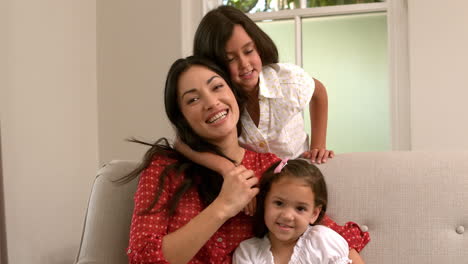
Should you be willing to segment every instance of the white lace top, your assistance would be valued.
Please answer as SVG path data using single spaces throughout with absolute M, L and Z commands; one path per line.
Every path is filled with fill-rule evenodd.
M 316 225 L 308 228 L 305 233 L 301 236 L 297 242 L 290 260 L 288 264 L 347 264 L 353 262 L 348 258 L 349 250 L 346 240 L 330 228 L 320 225 Z M 273 256 L 270 250 L 271 246 L 269 240 L 266 235 L 264 238 L 253 238 L 243 241 L 236 250 L 233 257 L 233 264 L 245 264 L 249 263 L 262 264 L 274 264 Z
M 264 66 L 259 77 L 259 106 L 260 114 L 258 128 L 255 124 L 247 111 L 242 114 L 241 118 L 243 130 L 239 138 L 239 141 L 243 147 L 259 153 L 273 153 L 282 158 L 296 158 L 309 149 L 308 135 L 304 129 L 304 121 L 302 113 L 305 108 L 308 112 L 308 105 L 311 99 L 315 89 L 315 83 L 312 77 L 301 68 L 293 64 L 281 63 Z

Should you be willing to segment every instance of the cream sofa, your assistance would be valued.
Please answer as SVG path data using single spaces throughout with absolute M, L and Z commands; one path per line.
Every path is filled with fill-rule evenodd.
M 366 263 L 383 264 L 406 263 L 410 264 L 433 263 L 468 264 L 468 229 L 468 198 L 468 152 L 379 152 L 377 153 L 351 153 L 338 155 L 327 163 L 319 166 L 325 176 L 329 190 L 329 215 L 340 224 L 351 219 L 359 224 L 361 228 L 370 232 L 371 241 L 361 253 Z M 127 263 L 125 252 L 128 240 L 128 233 L 133 204 L 132 197 L 136 187 L 136 180 L 126 185 L 121 186 L 110 182 L 136 167 L 136 162 L 126 161 L 112 161 L 99 171 L 92 190 L 87 211 L 80 248 L 75 263 L 112 264 Z

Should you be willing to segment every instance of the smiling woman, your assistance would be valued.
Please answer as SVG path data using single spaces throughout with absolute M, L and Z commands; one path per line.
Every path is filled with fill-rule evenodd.
M 194 57 L 176 60 L 168 72 L 165 89 L 165 106 L 167 115 L 174 127 L 179 138 L 193 149 L 218 154 L 239 165 L 232 168 L 222 175 L 188 160 L 170 146 L 166 140 L 162 139 L 151 145 L 140 167 L 121 180 L 128 181 L 141 174 L 137 191 L 135 195 L 135 204 L 131 227 L 128 254 L 130 263 L 230 263 L 233 251 L 242 240 L 252 237 L 252 217 L 239 213 L 258 192 L 256 185 L 260 176 L 270 165 L 279 159 L 273 154 L 261 154 L 246 150 L 240 147 L 237 139 L 240 111 L 243 101 L 225 73 L 211 62 Z

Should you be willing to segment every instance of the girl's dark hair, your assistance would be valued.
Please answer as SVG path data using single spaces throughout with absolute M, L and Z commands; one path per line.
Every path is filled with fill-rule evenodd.
M 225 50 L 226 44 L 231 37 L 235 25 L 241 25 L 249 36 L 253 41 L 260 56 L 263 65 L 278 63 L 278 51 L 276 46 L 270 37 L 261 29 L 257 25 L 257 24 L 241 11 L 231 6 L 221 6 L 208 12 L 202 19 L 195 34 L 193 51 L 196 56 L 206 57 L 220 65 L 227 71 L 227 56 Z
M 166 138 L 162 138 L 153 143 L 144 142 L 136 139 L 131 139 L 128 141 L 139 143 L 150 146 L 150 148 L 146 153 L 141 164 L 134 170 L 116 182 L 127 183 L 135 178 L 150 165 L 156 156 L 164 156 L 177 161 L 166 167 L 160 175 L 159 183 L 154 200 L 150 205 L 143 213 L 149 213 L 155 206 L 160 196 L 169 173 L 174 172 L 178 175 L 185 174 L 185 178 L 178 187 L 173 197 L 169 200 L 165 206 L 168 210 L 170 215 L 173 215 L 180 199 L 187 190 L 194 186 L 197 188 L 201 201 L 206 205 L 210 204 L 219 194 L 223 181 L 222 176 L 215 172 L 209 169 L 194 163 L 172 148 Z M 224 155 L 218 147 L 208 142 L 197 134 L 193 130 L 181 112 L 177 97 L 178 83 L 180 76 L 194 66 L 200 66 L 205 67 L 214 72 L 224 79 L 233 92 L 239 107 L 240 115 L 244 108 L 245 98 L 239 93 L 239 89 L 233 84 L 225 71 L 209 60 L 193 56 L 179 59 L 173 63 L 168 73 L 165 85 L 164 100 L 166 113 L 175 130 L 178 137 L 195 151 L 214 153 L 235 162 Z M 241 132 L 241 124 L 239 120 L 237 124 L 237 129 L 239 136 Z M 159 211 L 165 208 L 158 208 Z
M 265 211 L 265 200 L 267 195 L 270 190 L 273 183 L 284 177 L 292 177 L 301 179 L 308 183 L 308 184 L 312 189 L 315 198 L 314 202 L 316 207 L 321 207 L 321 210 L 315 223 L 319 223 L 322 219 L 327 209 L 328 196 L 327 192 L 326 183 L 320 170 L 314 165 L 302 159 L 297 159 L 293 160 L 289 160 L 286 166 L 282 169 L 280 173 L 274 173 L 274 170 L 280 162 L 275 163 L 263 174 L 259 184 L 260 190 L 259 194 L 257 196 L 257 206 L 254 218 L 254 224 L 253 228 L 255 237 L 263 238 L 268 232 L 264 217 Z

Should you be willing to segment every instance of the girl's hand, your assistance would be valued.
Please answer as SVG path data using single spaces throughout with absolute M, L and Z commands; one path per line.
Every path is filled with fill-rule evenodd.
M 316 163 L 318 164 L 325 163 L 327 162 L 328 158 L 333 158 L 335 155 L 333 151 L 332 150 L 328 150 L 324 148 L 311 148 L 310 150 L 305 152 L 301 155 L 303 158 L 310 159 L 312 163 Z
M 258 182 L 257 178 L 252 170 L 247 170 L 244 166 L 240 165 L 231 170 L 224 175 L 224 181 L 220 193 L 214 202 L 220 203 L 220 207 L 228 218 L 232 217 L 236 215 L 247 206 L 259 191 L 258 187 L 254 187 Z

